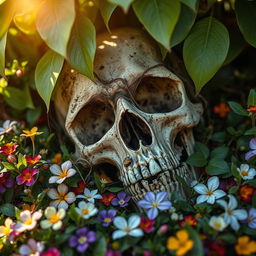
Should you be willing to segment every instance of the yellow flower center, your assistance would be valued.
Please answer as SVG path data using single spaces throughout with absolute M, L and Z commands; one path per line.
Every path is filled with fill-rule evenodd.
M 80 244 L 82 244 L 86 242 L 87 240 L 88 239 L 84 236 L 83 236 L 78 239 L 78 240 Z
M 156 203 L 155 201 L 152 205 L 153 207 L 157 207 L 158 205 L 157 201 Z
M 31 225 L 33 221 L 32 222 L 32 218 L 28 218 L 24 223 L 26 225 Z
M 68 173 L 68 170 L 64 170 L 60 173 L 59 177 L 62 178 L 63 178 L 67 177 Z
M 242 170 L 244 171 L 241 171 L 242 176 L 248 176 L 248 171 L 246 170 Z
M 111 222 L 111 219 L 110 218 L 106 218 L 105 217 L 104 222 L 109 223 Z
M 214 226 L 216 229 L 220 229 L 221 227 L 222 226 L 220 222 L 216 222 L 215 221 Z
M 132 230 L 131 229 L 127 227 L 128 228 L 126 228 L 123 230 L 128 233 Z
M 82 209 L 82 213 L 85 215 L 86 215 L 90 212 L 89 211 L 87 208 L 83 208 L 85 209 Z
M 213 195 L 213 191 L 209 190 L 206 192 L 206 195 L 210 196 Z
M 60 219 L 58 215 L 59 214 L 55 214 L 51 216 L 49 220 L 49 222 L 51 222 L 53 224 L 57 223 Z
M 8 227 L 5 227 L 3 231 L 3 233 L 5 236 L 9 235 L 9 234 L 11 231 L 12 230 Z
M 230 216 L 231 214 L 232 216 L 233 210 L 229 208 L 228 210 L 227 208 L 227 212 Z

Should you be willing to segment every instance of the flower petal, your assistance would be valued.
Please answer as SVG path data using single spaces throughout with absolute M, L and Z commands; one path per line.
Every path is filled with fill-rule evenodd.
M 228 207 L 231 209 L 233 209 L 237 208 L 237 203 L 238 205 L 236 198 L 232 195 L 228 195 L 229 199 Z
M 68 209 L 68 203 L 67 205 L 66 201 L 62 200 L 58 205 L 58 209 L 66 209 L 64 210 Z
M 226 210 L 228 206 L 227 202 L 223 200 L 217 200 L 217 203 L 220 205 Z
M 207 200 L 209 196 L 205 195 L 201 195 L 197 197 L 196 202 L 198 204 L 202 203 L 206 201 L 207 201 Z
M 152 192 L 147 192 L 144 197 L 145 200 L 152 203 L 155 201 L 155 194 Z
M 69 177 L 73 176 L 76 172 L 76 170 L 72 168 L 68 170 L 67 177 Z
M 115 240 L 123 237 L 127 235 L 127 232 L 126 232 L 122 230 L 116 230 L 118 231 L 114 231 L 112 235 L 113 240 Z
M 234 216 L 229 216 L 231 217 L 230 221 L 230 225 L 233 230 L 237 231 L 240 227 L 240 225 L 237 220 Z
M 214 195 L 216 199 L 218 199 L 226 195 L 226 194 L 223 190 L 217 189 L 219 190 L 215 190 L 213 193 L 213 195 Z
M 140 217 L 136 215 L 131 216 L 128 220 L 128 226 L 130 229 L 134 229 L 134 228 L 138 227 L 141 221 Z
M 147 214 L 148 218 L 152 220 L 156 218 L 158 215 L 158 209 L 155 207 L 151 208 L 150 210 L 148 210 Z
M 58 179 L 59 181 L 59 177 L 57 176 L 54 176 L 50 177 L 50 178 L 48 182 L 51 184 L 52 183 L 56 183 L 57 181 Z
M 59 221 L 52 226 L 53 230 L 59 230 L 62 226 L 62 221 Z M 62 209 L 61 208 L 61 210 L 62 210 Z
M 156 198 L 155 201 L 159 203 L 160 202 L 164 200 L 167 196 L 167 192 L 160 192 L 156 194 Z
M 215 191 L 219 186 L 219 178 L 216 176 L 212 176 L 214 177 L 209 178 L 207 182 L 208 189 L 211 191 Z
M 31 248 L 27 245 L 22 245 L 19 249 L 19 253 L 22 255 L 30 255 L 31 252 Z
M 42 220 L 40 223 L 41 228 L 46 229 L 51 227 L 52 225 L 52 223 L 47 220 Z
M 76 199 L 76 197 L 74 193 L 73 192 L 69 192 L 65 197 L 66 202 L 70 204 L 74 202 Z
M 53 189 L 50 189 L 47 193 L 48 196 L 52 199 L 58 199 L 59 197 L 59 195 L 56 189 L 52 188 Z
M 249 147 L 252 149 L 256 150 L 256 138 L 254 138 L 250 140 Z
M 61 172 L 61 170 L 60 166 L 56 165 L 58 164 L 52 164 L 54 165 L 50 166 L 50 169 L 51 173 L 58 176 Z
M 243 220 L 247 218 L 248 215 L 246 210 L 242 209 L 237 209 L 233 211 L 233 215 L 239 220 Z
M 130 236 L 137 237 L 143 236 L 143 231 L 142 230 L 137 228 L 138 229 L 134 229 L 128 233 Z
M 197 184 L 197 185 L 192 188 L 198 193 L 201 194 L 206 194 L 208 190 L 206 186 L 203 184 Z
M 209 196 L 208 195 L 207 203 L 212 204 L 214 204 L 215 200 L 215 196 L 213 195 Z
M 72 166 L 71 160 L 70 162 L 69 160 L 67 161 L 63 163 L 62 162 L 61 169 L 64 170 L 69 170 Z
M 127 222 L 125 218 L 123 217 L 118 216 L 118 217 L 115 218 L 113 224 L 119 229 L 123 229 L 127 228 Z
M 63 209 L 59 209 L 58 212 L 59 218 L 62 219 L 65 217 L 66 213 L 67 212 Z
M 163 210 L 167 210 L 171 208 L 172 204 L 170 201 L 164 201 L 159 203 L 157 208 L 160 210 L 165 211 Z
M 248 160 L 252 157 L 256 155 L 256 150 L 254 150 L 247 152 L 245 155 L 245 160 Z
M 87 241 L 90 243 L 95 242 L 97 239 L 96 233 L 92 231 L 89 231 L 87 235 Z
M 144 200 L 139 200 L 141 201 L 137 202 L 137 205 L 142 208 L 147 209 L 152 208 L 152 202 L 151 202 Z M 114 200 L 113 198 L 112 202 Z
M 68 192 L 68 188 L 65 184 L 62 184 L 58 185 L 57 189 L 59 193 L 60 194 L 64 195 L 65 194 Z

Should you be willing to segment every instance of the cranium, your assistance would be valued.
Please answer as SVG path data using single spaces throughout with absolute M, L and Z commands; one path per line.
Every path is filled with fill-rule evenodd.
M 117 176 L 121 181 L 127 192 L 131 194 L 134 200 L 139 200 L 147 191 L 178 191 L 183 195 L 183 189 L 176 176 L 183 177 L 187 182 L 196 179 L 195 171 L 185 163 L 186 157 L 192 153 L 194 143 L 192 129 L 199 122 L 202 111 L 202 104 L 191 102 L 187 95 L 182 81 L 162 64 L 158 48 L 152 40 L 140 30 L 130 28 L 116 30 L 111 34 L 106 33 L 97 36 L 97 48 L 94 65 L 95 81 L 92 81 L 86 77 L 76 72 L 66 65 L 63 69 L 55 95 L 54 102 L 59 121 L 73 141 L 76 147 L 76 156 L 84 159 L 92 165 L 101 168 L 106 168 L 106 173 Z

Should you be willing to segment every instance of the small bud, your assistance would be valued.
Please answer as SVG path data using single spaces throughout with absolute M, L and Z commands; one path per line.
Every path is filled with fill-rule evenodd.
M 42 166 L 42 170 L 46 170 L 49 169 L 49 164 L 43 164 Z
M 24 189 L 24 193 L 26 194 L 30 194 L 31 192 L 31 190 L 29 189 Z
M 18 69 L 16 72 L 16 76 L 18 77 L 22 77 L 24 73 L 23 72 L 22 70 Z
M 178 220 L 179 216 L 177 213 L 172 213 L 171 218 L 171 220 L 176 221 Z
M 7 160 L 9 163 L 16 163 L 17 160 L 15 156 L 13 155 L 8 155 Z
M 169 226 L 166 224 L 162 225 L 159 227 L 159 228 L 157 233 L 162 235 L 163 234 L 167 233 L 169 229 Z

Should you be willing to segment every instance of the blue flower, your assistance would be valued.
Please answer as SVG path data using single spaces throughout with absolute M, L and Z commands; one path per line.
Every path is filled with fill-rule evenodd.
M 147 214 L 148 218 L 152 220 L 153 219 L 154 219 L 158 216 L 158 212 L 159 210 L 162 211 L 170 209 L 172 205 L 170 201 L 164 199 L 167 197 L 167 193 L 165 192 L 160 192 L 156 194 L 155 194 L 152 192 L 147 192 L 144 197 L 144 200 L 140 200 L 137 204 L 141 207 L 145 209 L 148 209 Z
M 250 140 L 249 147 L 251 150 L 252 151 L 247 152 L 245 155 L 245 159 L 248 160 L 252 157 L 255 156 L 256 156 L 256 138 L 254 138 Z

